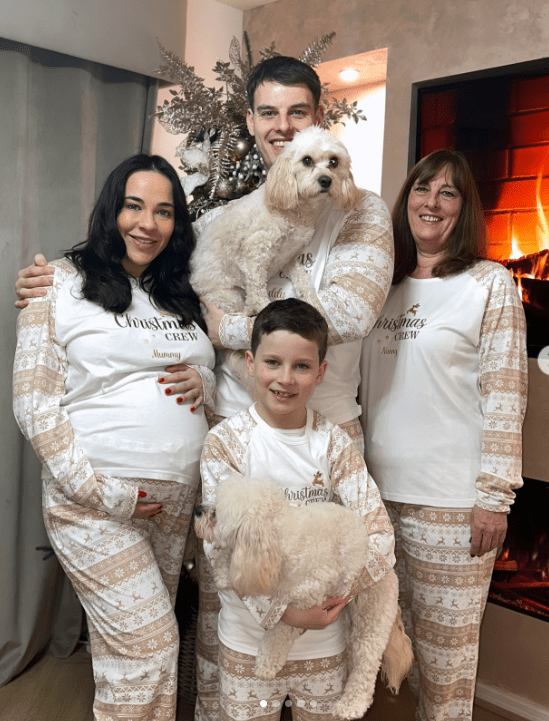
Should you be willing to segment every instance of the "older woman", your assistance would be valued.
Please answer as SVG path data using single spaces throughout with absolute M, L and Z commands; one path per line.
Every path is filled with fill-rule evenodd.
M 521 429 L 525 407 L 526 379 L 525 323 L 521 302 L 509 273 L 499 264 L 479 259 L 483 233 L 482 214 L 473 177 L 462 154 L 440 149 L 420 161 L 409 174 L 394 207 L 395 269 L 393 285 L 379 320 L 364 343 L 362 362 L 362 401 L 367 464 L 378 485 L 395 529 L 402 610 L 417 660 L 410 682 L 418 698 L 417 717 L 422 720 L 471 719 L 478 657 L 479 629 L 497 550 L 506 535 L 506 517 L 514 498 L 513 490 L 521 486 Z
M 14 413 L 42 463 L 44 518 L 50 541 L 87 613 L 96 688 L 94 719 L 174 720 L 179 636 L 173 607 L 199 476 L 199 458 L 207 426 L 205 414 L 195 401 L 179 406 L 163 392 L 159 380 L 167 363 L 187 363 L 190 399 L 199 395 L 212 405 L 214 352 L 200 314 L 200 304 L 188 281 L 188 261 L 195 244 L 179 179 L 169 163 L 158 156 L 137 155 L 121 163 L 109 176 L 91 215 L 87 240 L 56 261 L 52 284 L 44 297 L 36 298 L 20 313 L 14 375 Z

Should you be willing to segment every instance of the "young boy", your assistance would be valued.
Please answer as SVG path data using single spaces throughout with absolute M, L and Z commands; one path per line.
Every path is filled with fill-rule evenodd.
M 332 501 L 350 507 L 362 516 L 369 529 L 370 545 L 364 570 L 354 593 L 381 579 L 394 564 L 394 543 L 393 530 L 376 486 L 368 473 L 360 451 L 343 430 L 306 406 L 315 387 L 322 382 L 326 368 L 327 323 L 314 307 L 302 301 L 291 298 L 273 302 L 260 312 L 254 323 L 250 351 L 246 351 L 247 372 L 253 379 L 255 403 L 249 408 L 221 422 L 207 434 L 201 461 L 204 501 L 215 503 L 217 486 L 236 470 L 244 476 L 266 478 L 280 486 L 281 493 L 294 505 Z M 315 715 L 329 720 L 331 704 L 341 696 L 346 677 L 343 631 L 339 615 L 349 598 L 328 599 L 320 606 L 305 610 L 276 605 L 267 597 L 239 598 L 234 591 L 223 591 L 218 622 L 222 717 L 238 721 L 258 717 L 279 718 L 282 702 L 288 695 L 292 704 L 294 721 Z M 260 680 L 252 673 L 259 642 L 265 631 L 280 620 L 306 631 L 294 643 L 283 670 L 271 681 Z M 205 543 L 206 553 L 215 567 L 216 548 Z

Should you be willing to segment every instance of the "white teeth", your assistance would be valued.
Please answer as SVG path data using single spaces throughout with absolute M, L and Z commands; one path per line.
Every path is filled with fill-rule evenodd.
M 293 394 L 289 393 L 285 393 L 278 391 L 271 391 L 276 395 L 285 398 L 292 397 Z
M 442 219 L 438 217 L 432 216 L 421 215 L 420 218 L 425 221 L 430 222 L 440 222 Z

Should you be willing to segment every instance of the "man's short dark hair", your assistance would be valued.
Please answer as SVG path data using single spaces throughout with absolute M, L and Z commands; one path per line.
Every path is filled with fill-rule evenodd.
M 328 326 L 326 321 L 316 308 L 304 301 L 293 298 L 283 300 L 273 301 L 259 312 L 253 326 L 251 342 L 251 351 L 254 356 L 263 336 L 268 335 L 278 330 L 283 330 L 300 336 L 317 344 L 319 355 L 319 362 L 323 361 L 326 355 L 328 338 Z
M 249 77 L 247 84 L 247 95 L 250 108 L 254 111 L 254 100 L 255 92 L 259 86 L 265 83 L 272 82 L 290 86 L 297 85 L 306 85 L 313 95 L 315 111 L 318 107 L 321 95 L 321 85 L 319 77 L 313 68 L 307 64 L 295 58 L 286 56 L 275 56 L 259 63 L 253 70 Z

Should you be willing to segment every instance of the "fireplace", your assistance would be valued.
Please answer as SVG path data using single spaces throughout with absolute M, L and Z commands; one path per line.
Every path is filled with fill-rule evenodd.
M 549 622 L 549 377 L 540 371 L 537 360 L 540 350 L 549 346 L 549 59 L 529 63 L 418 84 L 413 89 L 413 112 L 418 119 L 412 130 L 410 164 L 440 147 L 460 150 L 467 157 L 478 185 L 487 225 L 486 257 L 504 263 L 514 277 L 522 296 L 527 320 L 527 338 L 530 374 L 528 411 L 524 429 L 524 487 L 517 492 L 517 498 L 509 518 L 509 530 L 502 553 L 495 566 L 489 601 Z

